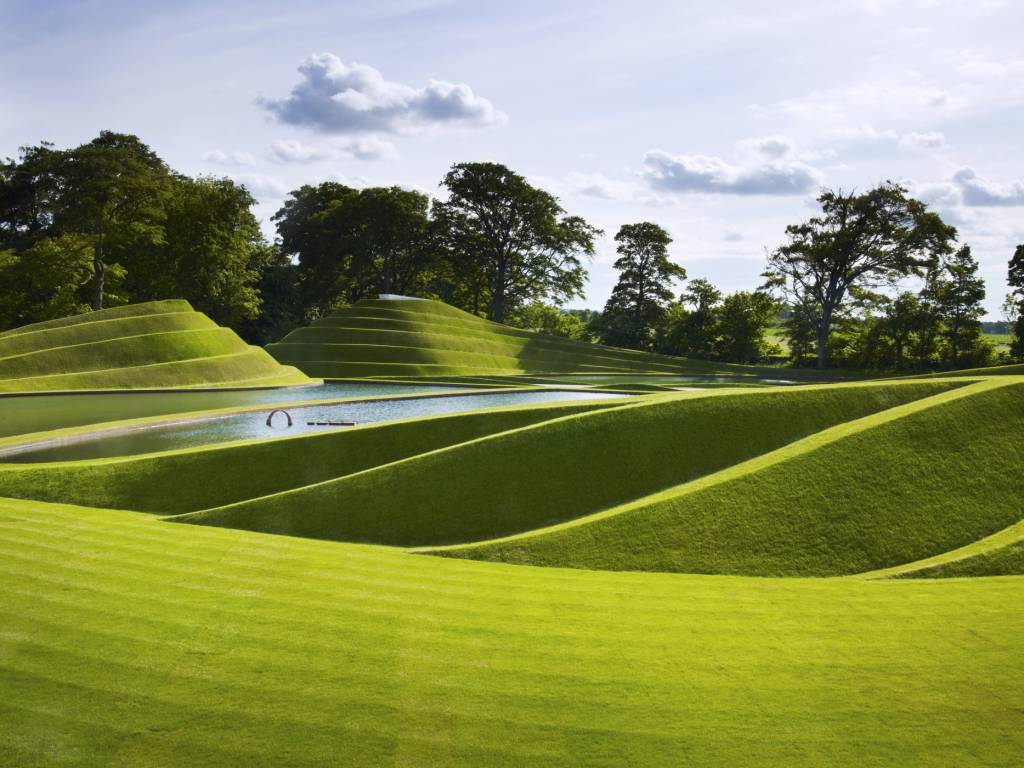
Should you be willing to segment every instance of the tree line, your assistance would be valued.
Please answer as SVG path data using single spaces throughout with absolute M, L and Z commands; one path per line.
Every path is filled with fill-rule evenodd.
M 889 182 L 861 194 L 826 190 L 819 196 L 820 213 L 786 229 L 784 245 L 769 253 L 761 287 L 726 295 L 705 279 L 686 280 L 686 271 L 669 257 L 670 235 L 655 222 L 625 223 L 615 235 L 618 281 L 602 311 L 564 310 L 561 306 L 581 296 L 600 229 L 565 211 L 557 198 L 498 163 L 455 163 L 441 181 L 441 198 L 398 187 L 354 188 L 332 181 L 293 190 L 272 218 L 277 235 L 272 244 L 263 237 L 248 190 L 227 178 L 178 174 L 136 136 L 105 131 L 89 143 L 63 151 L 46 142 L 24 148 L 0 168 L 0 329 L 123 303 L 180 297 L 253 343 L 274 342 L 294 327 L 365 297 L 391 293 L 436 298 L 487 319 L 566 337 L 667 354 L 749 363 L 788 357 L 794 364 L 882 369 L 963 368 L 995 361 L 994 350 L 980 334 L 984 285 L 969 247 L 957 244 L 957 231 L 900 186 Z M 1015 335 L 1008 359 L 1024 359 L 1024 248 L 1020 246 L 1009 263 L 1010 293 L 1003 312 Z M 908 278 L 918 279 L 919 291 L 901 290 Z

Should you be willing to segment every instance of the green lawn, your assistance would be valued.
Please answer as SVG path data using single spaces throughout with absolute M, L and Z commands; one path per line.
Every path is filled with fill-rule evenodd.
M 392 550 L 163 523 L 150 515 L 5 501 L 0 504 L 0 761 L 11 766 L 299 765 L 648 766 L 1010 766 L 1024 754 L 1024 616 L 1016 608 L 1024 597 L 1024 578 L 930 581 L 782 580 L 534 569 L 406 555 Z
M 112 459 L 0 465 L 0 768 L 210 766 L 552 766 L 1004 767 L 1024 765 L 1024 370 L 1019 366 L 872 382 L 763 386 L 756 369 L 681 361 L 546 338 L 493 325 L 433 302 L 367 302 L 295 333 L 273 353 L 312 374 L 430 375 L 433 383 L 525 386 L 572 382 L 578 373 L 628 374 L 613 381 L 638 397 L 499 408 L 260 441 L 244 441 Z M 141 387 L 168 380 L 179 388 L 306 379 L 176 301 L 109 310 L 0 334 L 0 376 L 0 388 Z M 193 407 L 238 410 L 243 404 L 197 392 L 127 409 L 124 393 L 0 398 L 0 443 L 76 436 L 94 429 L 144 428 Z M 717 373 L 732 377 L 710 389 L 676 393 L 665 374 Z

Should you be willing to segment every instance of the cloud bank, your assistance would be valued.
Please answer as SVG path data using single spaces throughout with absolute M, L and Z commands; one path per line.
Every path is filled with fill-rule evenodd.
M 662 191 L 680 193 L 706 193 L 740 195 L 798 195 L 814 191 L 822 183 L 822 174 L 817 170 L 803 161 L 781 158 L 742 165 L 731 164 L 720 158 L 700 155 L 673 155 L 661 150 L 651 150 L 644 155 L 642 176 L 651 188 Z M 777 141 L 760 150 L 769 156 L 788 153 L 790 146 Z
M 468 85 L 430 79 L 426 87 L 418 88 L 388 80 L 374 67 L 357 63 L 347 64 L 330 52 L 311 55 L 299 67 L 301 78 L 287 97 L 280 99 L 261 99 L 258 103 L 282 123 L 306 127 L 323 133 L 342 134 L 375 132 L 386 133 L 409 133 L 437 126 L 489 127 L 503 124 L 507 118 L 487 99 L 475 94 Z

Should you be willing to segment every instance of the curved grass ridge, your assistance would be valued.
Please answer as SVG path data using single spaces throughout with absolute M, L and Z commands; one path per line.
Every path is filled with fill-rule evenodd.
M 294 368 L 282 366 L 264 350 L 248 345 L 229 329 L 219 327 L 203 314 L 193 311 L 186 301 L 173 300 L 130 305 L 27 326 L 0 334 L 0 393 L 199 387 L 261 387 L 310 383 L 310 379 Z
M 630 373 L 647 372 L 671 374 L 714 373 L 749 375 L 756 372 L 751 368 L 637 352 L 542 335 L 490 322 L 437 301 L 366 300 L 314 322 L 311 326 L 295 330 L 278 343 L 266 347 L 277 360 L 296 366 L 312 376 L 327 378 L 378 376 L 447 376 L 585 372 L 600 373 Z
M 434 554 L 526 564 L 614 570 L 639 570 L 784 576 L 833 576 L 877 570 L 937 555 L 967 545 L 1021 520 L 1019 467 L 1024 465 L 1024 386 L 1019 379 L 989 379 L 836 426 L 783 448 L 693 482 L 569 523 L 500 540 L 438 550 Z
M 539 569 L 406 555 L 387 549 L 188 526 L 167 526 L 147 515 L 0 499 L 0 738 L 4 764 L 33 768 L 64 762 L 79 765 L 320 765 L 337 762 L 355 768 L 386 765 L 599 768 L 688 764 L 700 768 L 756 764 L 768 766 L 1013 765 L 1019 761 L 1023 723 L 1024 578 L 954 580 L 939 584 L 850 580 L 777 580 Z
M 0 496 L 165 514 L 177 514 L 228 504 L 329 480 L 457 443 L 543 421 L 592 410 L 616 407 L 605 400 L 515 406 L 357 426 L 353 429 L 197 447 L 140 456 L 39 464 L 0 464 Z M 128 427 L 167 421 L 166 415 L 127 422 Z M 228 409 L 220 413 L 237 413 L 239 409 Z M 285 402 L 281 407 L 299 407 Z
M 524 531 L 583 516 L 722 469 L 825 428 L 948 389 L 950 382 L 814 386 L 797 390 L 741 390 L 650 396 L 636 403 L 565 416 L 455 444 L 337 478 L 182 516 L 179 521 L 307 537 L 411 546 L 473 541 Z

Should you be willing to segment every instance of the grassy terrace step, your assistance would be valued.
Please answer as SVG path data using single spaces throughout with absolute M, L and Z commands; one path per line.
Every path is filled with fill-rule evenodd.
M 831 576 L 877 570 L 934 556 L 995 533 L 1021 519 L 1020 467 L 1024 465 L 1024 384 L 1019 379 L 993 378 L 837 427 L 715 475 L 564 525 L 502 540 L 448 550 L 440 554 L 527 564 L 589 568 L 773 575 Z
M 473 541 L 527 530 L 581 516 L 716 471 L 836 424 L 947 390 L 951 383 L 930 382 L 680 394 L 655 396 L 632 405 L 595 410 L 484 437 L 328 481 L 185 516 L 182 521 L 310 537 L 411 546 Z
M 119 307 L 28 326 L 0 334 L 0 393 L 233 386 L 273 386 L 308 383 L 310 379 L 296 369 L 281 365 L 263 350 L 248 345 L 229 329 L 218 327 L 203 314 L 194 312 L 186 302 L 174 300 Z
M 0 500 L 0 761 L 18 767 L 168 765 L 267 766 L 548 766 L 596 768 L 631 765 L 844 767 L 887 766 L 1013 766 L 1024 749 L 1024 616 L 1024 578 L 935 581 L 777 580 L 534 569 L 407 555 L 385 549 L 163 523 L 149 515 Z
M 222 445 L 136 457 L 35 465 L 0 464 L 0 496 L 73 503 L 94 506 L 173 514 L 223 505 L 328 480 L 468 440 L 582 412 L 609 407 L 608 400 L 505 408 L 357 427 L 351 430 L 316 433 L 267 441 Z
M 862 575 L 871 578 L 937 578 L 1012 575 L 1024 575 L 1024 518 L 1021 521 L 982 539 L 936 556 L 889 568 L 870 572 Z
M 685 373 L 756 373 L 752 368 L 643 353 L 546 336 L 493 323 L 435 301 L 368 300 L 295 331 L 268 349 L 277 359 L 296 366 L 313 376 L 340 377 L 383 375 L 445 376 L 587 371 Z
M 13 329 L 0 333 L 0 338 L 62 327 L 83 325 L 107 320 L 141 316 L 194 311 L 188 301 L 177 299 L 147 302 L 110 308 L 41 322 Z

